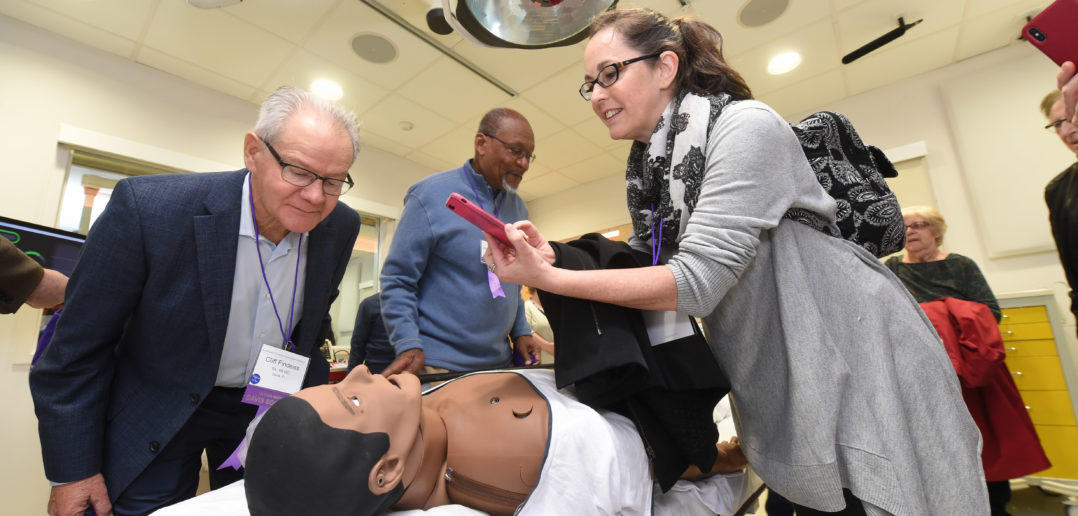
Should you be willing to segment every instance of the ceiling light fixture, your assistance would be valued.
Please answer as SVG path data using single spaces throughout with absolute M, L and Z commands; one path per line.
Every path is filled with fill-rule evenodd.
M 442 0 L 442 12 L 447 22 L 466 39 L 479 46 L 505 48 L 538 49 L 571 45 L 579 42 L 587 37 L 587 29 L 594 17 L 616 6 L 618 0 L 539 0 L 508 2 L 496 2 L 489 0 Z
M 769 61 L 767 68 L 768 73 L 774 75 L 778 75 L 787 73 L 795 69 L 801 64 L 802 60 L 801 55 L 797 52 L 786 52 L 777 55 Z
M 516 97 L 519 93 L 507 84 L 503 82 L 442 43 L 429 34 L 410 23 L 399 15 L 383 5 L 377 0 L 359 0 L 363 3 L 443 54 L 452 59 L 510 96 Z
M 906 24 L 903 17 L 898 17 L 898 28 L 892 30 L 844 56 L 841 61 L 844 64 L 848 64 L 890 42 L 905 34 L 908 29 L 922 22 L 923 18 L 909 24 Z
M 331 101 L 336 101 L 342 98 L 343 94 L 342 88 L 337 83 L 327 79 L 319 79 L 312 82 L 310 87 L 312 93 L 316 95 Z

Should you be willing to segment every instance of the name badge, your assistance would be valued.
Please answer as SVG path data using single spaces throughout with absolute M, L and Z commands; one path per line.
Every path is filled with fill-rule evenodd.
M 653 347 L 693 336 L 695 332 L 695 326 L 690 319 L 690 315 L 674 311 L 660 311 L 642 310 L 641 313 L 646 326 L 649 339 Z

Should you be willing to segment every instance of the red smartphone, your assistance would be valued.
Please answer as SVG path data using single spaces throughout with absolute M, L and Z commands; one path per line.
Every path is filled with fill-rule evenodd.
M 1059 65 L 1067 61 L 1078 63 L 1078 0 L 1056 0 L 1042 11 L 1022 28 L 1022 37 L 1028 41 Z
M 503 243 L 511 247 L 512 245 L 509 241 L 504 230 L 505 222 L 498 219 L 461 195 L 457 193 L 452 193 L 446 202 L 446 207 L 458 215 L 462 217 L 480 229 L 490 234 Z

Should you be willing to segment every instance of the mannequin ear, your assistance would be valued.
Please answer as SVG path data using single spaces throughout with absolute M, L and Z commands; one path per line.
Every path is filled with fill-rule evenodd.
M 667 89 L 673 87 L 677 75 L 679 64 L 679 58 L 675 52 L 667 50 L 663 52 L 659 57 L 658 70 L 659 85 L 661 89 Z
M 404 472 L 404 463 L 399 457 L 386 454 L 375 464 L 370 473 L 368 485 L 371 492 L 376 495 L 381 495 L 393 489 L 400 481 Z

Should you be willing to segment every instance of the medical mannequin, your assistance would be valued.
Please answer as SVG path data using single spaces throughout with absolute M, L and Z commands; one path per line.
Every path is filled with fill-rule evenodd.
M 394 375 L 388 379 L 359 366 L 340 383 L 306 389 L 272 408 L 255 429 L 247 456 L 246 494 L 252 515 L 334 512 L 340 514 L 377 514 L 390 504 L 394 510 L 423 509 L 456 503 L 494 514 L 513 514 L 519 505 L 534 506 L 529 496 L 535 490 L 537 503 L 549 510 L 550 497 L 540 496 L 539 481 L 566 484 L 557 486 L 558 498 L 602 499 L 601 488 L 565 479 L 564 471 L 552 468 L 590 469 L 576 462 L 574 451 L 618 440 L 605 436 L 603 424 L 587 420 L 570 431 L 575 435 L 593 433 L 569 443 L 550 441 L 555 429 L 551 404 L 563 407 L 568 402 L 571 408 L 558 411 L 559 424 L 577 418 L 599 417 L 598 413 L 555 390 L 540 394 L 534 381 L 512 371 L 469 375 L 444 384 L 421 397 L 419 380 L 411 374 Z M 611 470 L 629 470 L 625 480 L 612 479 L 612 483 L 646 484 L 642 490 L 619 484 L 611 491 L 644 492 L 639 501 L 615 503 L 648 504 L 638 512 L 650 513 L 652 486 L 642 445 L 629 420 L 610 414 L 603 416 L 620 418 L 612 428 L 639 448 L 637 463 L 622 461 L 621 452 L 605 454 Z M 736 471 L 746 464 L 736 444 L 722 443 L 715 470 Z M 311 443 L 317 450 L 306 450 L 301 436 L 316 433 L 307 429 L 335 433 L 330 442 Z M 296 502 L 308 493 L 316 493 L 318 499 Z M 358 458 L 360 449 L 378 457 Z M 302 424 L 290 414 L 304 412 Z M 544 457 L 549 462 L 562 464 L 544 469 Z M 634 470 L 638 478 L 629 479 Z

